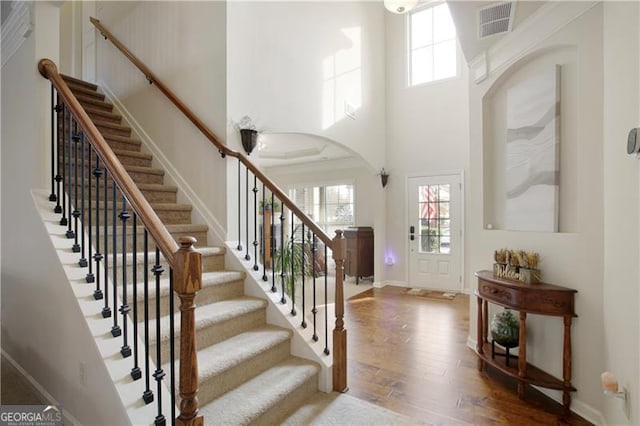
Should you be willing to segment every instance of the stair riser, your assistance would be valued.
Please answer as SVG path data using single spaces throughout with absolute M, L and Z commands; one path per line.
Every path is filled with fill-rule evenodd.
M 212 255 L 202 256 L 202 267 L 203 273 L 222 271 L 225 269 L 225 263 L 224 255 L 220 254 Z M 231 281 L 229 285 L 234 286 L 240 282 L 240 289 L 234 289 L 230 288 L 226 289 L 219 289 L 223 294 L 219 300 L 227 299 L 231 297 L 242 295 L 243 281 Z M 139 251 L 137 255 L 137 272 L 138 282 L 143 282 L 144 264 L 143 252 Z M 127 257 L 127 276 L 133 278 L 133 258 Z M 122 275 L 122 261 L 120 255 L 117 262 L 117 273 L 120 278 Z M 150 269 L 155 263 L 155 254 L 151 253 L 148 258 L 148 264 Z M 161 257 L 161 264 L 165 270 L 169 270 L 169 264 Z M 205 299 L 195 299 L 201 306 L 203 302 L 210 303 Z M 112 265 L 109 265 L 109 276 L 111 276 Z M 198 295 L 205 290 L 204 288 Z M 236 294 L 237 291 L 241 292 Z
M 113 105 L 108 103 L 90 98 L 84 97 L 78 97 L 78 100 L 83 107 L 89 106 L 89 107 L 109 112 L 113 112 Z
M 205 286 L 197 293 L 195 301 L 197 307 L 237 297 L 241 297 L 244 293 L 243 289 L 244 283 L 239 280 L 212 286 Z M 150 272 L 149 279 L 149 309 L 153 311 L 153 318 L 155 318 L 155 281 L 152 280 L 152 275 Z M 161 316 L 169 315 L 169 306 L 168 293 L 161 296 L 160 306 Z M 143 312 L 144 306 L 143 293 L 138 293 L 138 313 Z M 174 294 L 174 312 L 180 312 L 180 300 L 178 296 Z M 139 280 L 142 280 L 142 272 L 139 268 L 138 273 Z M 130 292 L 130 304 L 132 304 L 132 292 Z M 168 265 L 164 265 L 164 270 L 168 271 Z M 142 288 L 141 283 L 138 288 Z M 121 271 L 118 276 L 121 277 Z M 127 276 L 132 278 L 132 275 Z
M 114 150 L 118 150 L 136 152 L 141 152 L 141 144 L 132 141 L 128 142 L 122 141 L 115 139 L 110 139 L 109 134 L 103 135 L 108 145 Z M 65 156 L 68 149 L 68 138 L 64 138 L 60 139 L 64 142 L 64 146 Z M 88 159 L 89 151 L 89 143 L 85 141 L 85 158 Z M 82 153 L 82 149 L 79 145 L 78 150 L 78 155 L 80 159 Z M 71 150 L 72 157 L 75 155 L 75 149 L 72 145 Z M 95 162 L 95 156 L 94 158 L 94 164 Z
M 133 166 L 147 167 L 151 167 L 152 163 L 152 158 L 143 158 L 136 156 L 130 156 L 123 153 L 116 153 L 116 155 L 122 164 L 126 166 L 128 165 Z M 72 147 L 71 158 L 71 165 L 75 164 L 76 151 Z M 78 159 L 78 163 L 81 164 L 82 156 L 82 150 L 78 148 L 77 153 Z M 85 162 L 87 168 L 88 166 L 88 158 L 89 160 L 88 150 L 85 150 Z M 68 153 L 65 153 L 65 166 L 68 167 L 69 163 L 69 157 Z M 94 164 L 95 162 L 95 156 L 94 158 Z
M 208 403 L 252 378 L 284 360 L 290 356 L 290 340 L 286 340 L 264 352 L 260 353 L 255 357 L 228 370 L 218 375 L 213 377 L 209 381 L 199 383 L 198 399 L 201 406 Z
M 129 171 L 129 174 L 134 181 L 134 182 L 139 183 L 160 184 L 164 184 L 164 176 L 162 175 L 148 173 L 133 171 Z
M 171 236 L 177 241 L 181 236 L 192 236 L 196 238 L 198 242 L 196 246 L 207 246 L 207 237 L 206 232 L 170 232 Z M 120 231 L 121 226 L 118 226 L 116 236 L 116 250 L 121 256 L 123 244 L 122 243 L 122 234 Z M 138 252 L 142 252 L 144 248 L 143 235 L 143 231 L 138 231 L 136 244 Z M 126 246 L 127 252 L 131 252 L 133 248 L 133 239 L 131 233 L 128 229 L 127 234 L 127 242 Z M 149 251 L 155 250 L 155 245 L 150 235 L 149 234 L 148 240 Z M 109 225 L 108 238 L 109 247 L 112 248 L 112 235 L 111 225 Z M 104 238 L 104 234 L 102 233 L 100 238 Z M 119 223 L 121 221 L 117 219 Z
M 255 311 L 236 317 L 224 322 L 213 325 L 209 327 L 197 330 L 196 335 L 196 348 L 204 348 L 220 342 L 238 334 L 245 332 L 253 328 L 266 324 L 266 310 L 263 309 Z M 167 339 L 161 342 L 161 357 L 163 362 L 169 359 L 170 349 L 169 340 Z M 175 347 L 179 349 L 179 336 L 175 341 Z M 176 330 L 179 326 L 178 321 L 176 321 Z M 153 347 L 155 351 L 155 342 L 153 342 Z
M 164 177 L 162 174 L 152 173 L 141 171 L 128 170 L 128 172 L 133 181 L 139 184 L 164 184 Z M 89 167 L 88 161 L 84 167 L 85 187 L 85 191 L 89 184 L 89 176 L 91 173 L 91 184 L 95 189 L 96 185 L 96 179 L 93 175 L 93 171 L 95 167 Z M 78 181 L 82 181 L 82 166 L 79 164 L 77 173 L 78 177 Z M 71 167 L 71 173 L 72 179 L 75 175 L 75 166 L 72 162 Z M 100 187 L 104 189 L 104 180 L 101 176 L 100 181 Z M 112 188 L 112 180 L 108 179 L 108 188 Z M 65 178 L 65 186 L 68 182 Z
M 317 374 L 308 379 L 300 386 L 288 394 L 287 398 L 280 404 L 273 406 L 268 409 L 257 419 L 248 424 L 257 426 L 262 425 L 272 425 L 281 424 L 284 420 L 304 403 L 308 399 L 318 391 L 318 377 Z
M 178 211 L 164 210 L 156 210 L 156 213 L 160 219 L 165 225 L 182 224 L 191 224 L 191 216 L 190 211 L 176 210 Z M 85 210 L 85 215 L 88 215 L 90 211 L 95 219 L 96 208 L 92 207 L 91 210 L 87 207 Z M 107 207 L 108 215 L 111 215 L 112 210 L 110 205 Z M 99 210 L 101 215 L 103 213 L 104 209 L 102 206 Z M 131 211 L 130 205 L 127 205 L 127 210 Z M 121 204 L 116 211 L 119 212 L 121 207 Z M 101 192 L 101 200 L 103 194 Z
M 122 124 L 122 116 L 118 115 L 112 115 L 115 113 L 107 113 L 103 111 L 100 112 L 88 110 L 87 113 L 92 120 L 104 121 L 109 123 L 118 124 Z
M 131 129 L 129 128 L 115 128 L 104 126 L 98 124 L 97 126 L 96 124 L 97 129 L 104 135 L 102 136 L 109 135 L 113 135 L 125 137 L 130 137 L 131 133 Z
M 176 203 L 176 191 L 166 191 L 151 189 L 142 189 L 141 191 L 149 203 Z M 88 205 L 89 201 L 97 199 L 96 190 L 96 186 L 92 181 L 92 191 L 91 198 L 89 198 L 89 187 L 88 182 L 85 186 L 85 205 Z M 107 201 L 113 201 L 113 184 L 107 184 Z M 121 206 L 122 194 L 116 190 L 116 208 L 120 210 Z M 104 202 L 104 183 L 101 181 L 99 192 L 100 200 Z M 80 197 L 82 189 L 80 185 L 77 185 L 79 203 L 81 202 Z M 75 194 L 71 193 L 71 200 L 75 199 Z M 69 189 L 68 186 L 65 182 L 65 190 Z M 72 191 L 74 191 L 74 187 L 72 186 Z
M 96 91 L 93 91 L 87 88 L 83 88 L 82 86 L 70 84 L 71 92 L 76 96 L 83 96 L 92 98 L 100 101 L 104 101 L 105 95 Z

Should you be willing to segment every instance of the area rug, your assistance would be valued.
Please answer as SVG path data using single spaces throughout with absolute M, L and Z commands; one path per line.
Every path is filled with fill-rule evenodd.
M 416 288 L 409 288 L 405 290 L 405 294 L 415 296 L 427 298 L 437 299 L 444 300 L 452 300 L 456 297 L 456 293 L 429 290 Z

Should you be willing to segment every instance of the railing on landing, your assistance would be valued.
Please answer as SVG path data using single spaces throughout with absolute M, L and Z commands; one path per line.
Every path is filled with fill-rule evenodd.
M 66 237 L 75 241 L 71 250 L 79 254 L 79 267 L 87 268 L 86 283 L 95 283 L 94 300 L 103 300 L 102 317 L 114 320 L 110 331 L 113 337 L 122 339 L 121 354 L 123 358 L 131 358 L 131 376 L 134 381 L 145 378 L 141 387 L 141 398 L 147 405 L 155 401 L 157 406 L 156 425 L 166 425 L 165 411 L 170 410 L 169 424 L 202 425 L 202 417 L 198 417 L 197 388 L 198 373 L 195 338 L 194 298 L 202 283 L 201 255 L 193 249 L 195 238 L 180 237 L 180 246 L 176 243 L 79 102 L 51 59 L 42 59 L 38 65 L 39 72 L 51 82 L 51 201 L 56 203 L 54 211 L 61 214 L 60 225 L 67 227 Z M 181 300 L 179 329 L 180 337 L 180 412 L 176 419 L 175 383 L 175 334 L 173 297 L 161 298 L 161 286 L 166 284 L 162 256 L 169 265 L 168 282 L 169 296 L 175 292 Z M 168 363 L 169 392 L 171 396 L 170 407 L 162 402 L 163 382 L 167 373 L 161 367 Z M 150 383 L 152 378 L 157 382 L 155 393 Z M 168 317 L 168 324 L 161 324 L 164 316 Z M 139 335 L 144 348 L 139 348 Z M 137 271 L 141 259 L 142 271 Z M 156 369 L 151 372 L 153 360 Z M 149 270 L 154 274 L 150 281 Z
M 237 249 L 242 252 L 244 243 L 246 252 L 244 259 L 250 262 L 253 255 L 253 270 L 260 271 L 259 262 L 262 258 L 262 279 L 266 282 L 271 281 L 271 291 L 278 292 L 277 283 L 281 285 L 282 303 L 287 303 L 285 293 L 291 297 L 291 315 L 296 315 L 296 274 L 302 282 L 301 326 L 306 328 L 305 276 L 313 275 L 313 290 L 314 300 L 310 312 L 313 322 L 313 339 L 318 340 L 316 318 L 318 311 L 315 299 L 317 269 L 324 273 L 325 301 L 328 270 L 325 255 L 322 263 L 320 245 L 324 246 L 324 254 L 331 250 L 335 265 L 335 325 L 333 331 L 333 389 L 337 391 L 347 390 L 346 349 L 346 332 L 344 325 L 343 267 L 345 255 L 345 241 L 341 230 L 336 231 L 336 236 L 332 238 L 288 197 L 280 188 L 244 155 L 227 147 L 216 136 L 158 77 L 96 19 L 91 17 L 91 21 L 96 28 L 142 72 L 147 80 L 158 88 L 201 132 L 216 148 L 222 157 L 236 158 L 238 162 L 238 242 Z M 279 237 L 273 214 L 266 214 L 269 206 L 276 206 L 278 201 L 282 207 L 279 218 Z M 325 332 L 324 353 L 330 355 L 328 332 Z M 271 220 L 264 219 L 262 228 L 258 229 L 258 213 Z M 285 227 L 288 218 L 292 233 L 285 239 Z M 273 265 L 269 265 L 268 259 L 274 259 Z M 267 272 L 270 266 L 271 280 Z M 296 263 L 296 257 L 303 260 Z

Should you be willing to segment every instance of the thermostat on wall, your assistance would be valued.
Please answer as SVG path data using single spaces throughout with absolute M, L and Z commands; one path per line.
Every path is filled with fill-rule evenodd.
M 640 149 L 640 141 L 638 137 L 638 135 L 640 128 L 634 128 L 629 132 L 627 146 L 627 150 L 628 154 L 630 154 L 639 153 Z

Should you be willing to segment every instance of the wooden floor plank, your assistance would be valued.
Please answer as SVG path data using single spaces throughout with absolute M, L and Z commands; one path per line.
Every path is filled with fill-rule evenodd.
M 378 405 L 434 425 L 544 425 L 556 424 L 582 426 L 591 424 L 573 413 L 569 418 L 563 417 L 561 405 L 528 386 L 523 400 L 517 397 L 515 381 L 490 368 L 482 372 L 477 371 L 477 358 L 475 352 L 466 346 L 469 326 L 469 296 L 459 294 L 451 301 L 407 295 L 402 288 L 386 287 L 381 289 L 371 289 L 348 300 L 345 309 L 345 321 L 348 331 L 348 382 L 350 394 Z

